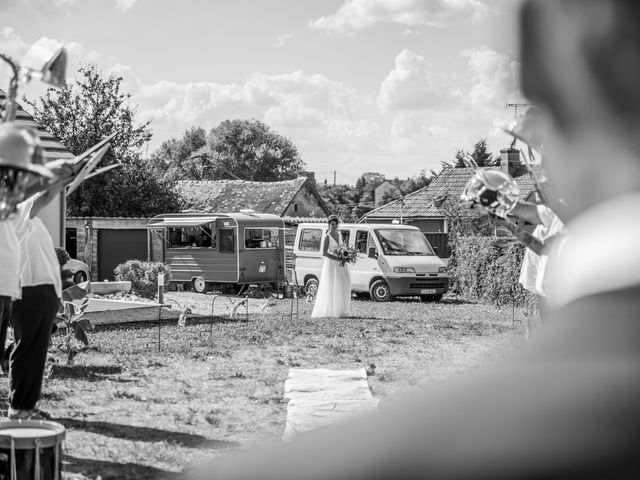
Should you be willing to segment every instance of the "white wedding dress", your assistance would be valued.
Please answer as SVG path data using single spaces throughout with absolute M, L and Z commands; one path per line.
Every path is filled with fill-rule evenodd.
M 335 317 L 337 318 L 349 316 L 350 312 L 351 292 L 351 285 L 350 268 L 348 263 L 343 266 L 337 261 L 324 257 L 315 303 L 311 316 L 312 318 L 325 317 Z M 341 246 L 328 234 L 329 242 L 328 252 L 336 256 L 337 249 Z

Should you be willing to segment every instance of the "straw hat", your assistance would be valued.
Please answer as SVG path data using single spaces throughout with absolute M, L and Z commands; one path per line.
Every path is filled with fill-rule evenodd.
M 7 167 L 32 173 L 41 176 L 49 178 L 54 178 L 55 176 L 50 170 L 43 166 L 44 161 L 42 148 L 37 137 L 25 129 L 18 128 L 13 122 L 0 124 L 0 167 Z

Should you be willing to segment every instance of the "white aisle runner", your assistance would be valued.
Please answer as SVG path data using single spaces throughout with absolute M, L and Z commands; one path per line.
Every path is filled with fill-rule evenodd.
M 373 398 L 367 381 L 367 374 L 364 368 L 352 370 L 308 369 L 290 368 L 284 387 L 284 397 L 288 399 L 287 410 L 287 419 L 283 439 L 287 440 L 299 433 L 310 431 L 319 427 L 341 422 L 347 419 L 377 410 L 379 400 Z

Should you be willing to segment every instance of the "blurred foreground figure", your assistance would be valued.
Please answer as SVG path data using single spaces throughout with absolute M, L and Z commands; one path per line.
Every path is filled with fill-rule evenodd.
M 566 220 L 571 236 L 563 248 L 568 254 L 549 267 L 555 276 L 554 311 L 539 335 L 512 359 L 468 379 L 440 387 L 355 422 L 314 432 L 282 445 L 205 466 L 196 478 L 233 479 L 405 479 L 409 478 L 464 479 L 565 478 L 640 478 L 640 285 L 640 228 L 637 223 L 640 199 L 640 3 L 635 0 L 542 0 L 525 2 L 521 15 L 522 78 L 524 94 L 548 113 L 555 132 L 545 146 L 550 179 L 563 195 L 570 210 Z

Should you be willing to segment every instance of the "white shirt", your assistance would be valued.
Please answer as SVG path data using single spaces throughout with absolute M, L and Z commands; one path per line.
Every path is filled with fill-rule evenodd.
M 18 238 L 15 232 L 14 219 L 8 219 L 6 220 L 0 220 L 0 296 L 7 296 L 13 298 L 20 298 L 20 247 Z
M 20 242 L 21 260 L 20 277 L 21 287 L 26 287 L 50 284 L 54 286 L 57 295 L 60 299 L 62 295 L 62 286 L 60 264 L 59 264 L 52 239 L 42 220 L 38 217 L 30 218 L 30 212 L 35 199 L 32 197 L 18 205 L 18 214 L 15 221 L 16 233 Z
M 523 286 L 527 290 L 542 296 L 547 296 L 548 290 L 546 271 L 549 255 L 545 254 L 539 255 L 529 249 L 526 248 L 523 260 L 519 281 Z M 564 225 L 557 215 L 548 207 L 544 205 L 537 205 L 537 212 L 542 223 L 535 228 L 531 234 L 543 242 L 551 237 L 560 233 L 564 230 Z
M 562 244 L 560 252 L 552 258 L 549 267 L 550 287 L 553 293 L 550 304 L 555 308 L 561 307 L 581 297 L 625 288 L 640 284 L 640 224 L 637 219 L 640 208 L 640 192 L 634 192 L 601 203 L 575 217 L 567 226 L 570 233 Z

